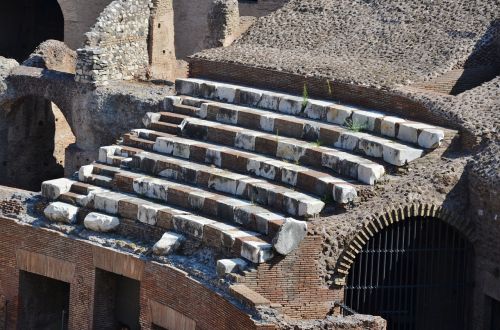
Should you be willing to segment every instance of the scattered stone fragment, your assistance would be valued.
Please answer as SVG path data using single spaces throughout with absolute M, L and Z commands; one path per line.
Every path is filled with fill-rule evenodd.
M 88 229 L 97 232 L 107 232 L 112 231 L 118 227 L 120 223 L 119 218 L 95 212 L 92 212 L 87 215 L 84 220 L 84 226 Z
M 176 251 L 180 246 L 185 239 L 185 237 L 179 234 L 170 232 L 166 232 L 161 238 L 153 247 L 153 253 L 156 255 L 167 255 L 172 253 Z
M 307 233 L 307 224 L 305 221 L 301 221 L 290 218 L 287 218 L 276 235 L 273 240 L 273 245 L 275 250 L 279 253 L 283 255 L 287 255 L 298 247 L 300 243 L 305 237 Z
M 76 223 L 77 219 L 77 215 L 79 208 L 75 206 L 68 204 L 60 202 L 54 202 L 47 206 L 44 211 L 44 215 L 50 220 L 54 222 L 59 222 L 68 224 L 72 224 Z

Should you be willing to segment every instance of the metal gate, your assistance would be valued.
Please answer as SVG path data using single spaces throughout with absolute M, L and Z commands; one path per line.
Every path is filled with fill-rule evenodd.
M 345 294 L 345 304 L 359 313 L 381 316 L 388 321 L 388 329 L 428 330 L 469 329 L 469 317 L 470 287 L 469 274 L 471 273 L 472 247 L 455 229 L 438 219 L 415 217 L 392 225 L 378 233 L 369 240 L 357 257 L 348 276 Z

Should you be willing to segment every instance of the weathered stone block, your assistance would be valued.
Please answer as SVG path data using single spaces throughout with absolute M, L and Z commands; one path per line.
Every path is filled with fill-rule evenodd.
M 168 232 L 163 234 L 161 238 L 153 247 L 153 253 L 156 255 L 167 255 L 172 253 L 176 251 L 181 245 L 185 240 L 184 236 L 176 233 Z
M 274 248 L 279 254 L 286 255 L 290 253 L 296 249 L 307 234 L 307 224 L 305 221 L 301 221 L 290 218 L 287 218 L 276 235 L 273 240 L 273 244 Z
M 60 222 L 68 224 L 72 224 L 76 223 L 77 219 L 77 215 L 79 208 L 75 206 L 68 204 L 60 202 L 55 202 L 50 204 L 46 207 L 44 211 L 44 215 L 50 220 L 56 222 Z
M 120 222 L 118 218 L 103 214 L 94 212 L 87 214 L 84 220 L 84 225 L 87 229 L 98 232 L 109 232 L 115 230 L 119 226 Z
M 218 277 L 222 277 L 227 274 L 232 273 L 236 273 L 244 270 L 248 267 L 248 263 L 242 259 L 240 258 L 235 258 L 233 259 L 226 259 L 218 260 L 217 263 L 216 270 Z
M 75 181 L 64 178 L 59 179 L 51 180 L 42 183 L 41 191 L 43 196 L 51 200 L 55 200 L 62 194 L 69 192 L 71 189 L 71 187 Z

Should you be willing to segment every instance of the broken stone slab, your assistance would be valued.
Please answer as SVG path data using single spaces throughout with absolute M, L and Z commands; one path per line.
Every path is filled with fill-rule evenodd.
M 232 259 L 222 259 L 217 261 L 216 271 L 218 276 L 221 277 L 225 276 L 227 274 L 232 273 L 236 273 L 244 271 L 248 266 L 248 263 L 244 260 L 240 258 L 234 258 Z
M 162 236 L 160 240 L 153 246 L 153 253 L 156 255 L 161 255 L 165 256 L 174 252 L 178 249 L 185 240 L 184 236 L 179 234 L 170 232 L 165 232 Z
M 372 111 L 356 110 L 354 111 L 353 112 L 352 117 L 351 117 L 353 125 L 357 126 L 363 129 L 364 130 L 374 131 L 375 129 L 376 124 L 376 120 L 379 119 L 383 118 L 385 116 L 384 114 Z
M 83 165 L 85 166 L 81 166 L 78 172 L 78 175 L 79 181 L 84 182 L 93 174 L 93 165 Z
M 412 122 L 405 122 L 399 124 L 399 129 L 397 137 L 400 140 L 411 143 L 416 144 L 418 143 L 418 140 L 419 132 L 424 129 L 429 129 L 434 128 L 433 126 L 425 124 Z
M 235 99 L 238 90 L 236 86 L 228 84 L 224 84 L 220 83 L 216 85 L 215 96 L 216 99 L 223 102 L 233 103 Z
M 175 230 L 195 238 L 202 239 L 204 232 L 204 226 L 215 223 L 215 221 L 202 217 L 194 215 L 189 214 L 187 215 L 178 215 L 173 218 L 173 223 Z
M 97 232 L 108 232 L 112 231 L 118 227 L 120 223 L 119 218 L 100 213 L 95 212 L 91 212 L 85 217 L 84 222 L 84 226 L 88 229 Z
M 50 220 L 54 222 L 59 222 L 69 224 L 73 224 L 77 222 L 77 215 L 79 208 L 75 206 L 68 204 L 60 202 L 54 202 L 47 206 L 44 211 L 44 215 Z
M 357 196 L 357 192 L 356 190 L 352 185 L 339 183 L 339 184 L 334 185 L 333 192 L 333 197 L 335 201 L 342 204 L 346 204 L 355 200 Z
M 396 137 L 397 129 L 398 125 L 401 123 L 405 122 L 405 120 L 397 117 L 391 116 L 387 116 L 382 119 L 381 126 L 381 133 L 382 135 L 394 138 Z
M 161 205 L 144 203 L 144 204 L 139 205 L 137 215 L 137 220 L 143 223 L 145 223 L 151 225 L 156 225 L 157 221 L 157 217 L 158 211 L 159 211 L 166 208 L 167 207 Z
M 352 108 L 341 105 L 331 105 L 327 110 L 326 118 L 327 122 L 336 124 L 340 125 L 344 125 L 346 122 L 351 116 L 353 112 Z
M 296 249 L 305 237 L 307 234 L 307 223 L 303 221 L 296 220 L 292 218 L 287 218 L 280 228 L 273 240 L 273 244 L 274 248 L 279 254 L 283 255 L 287 255 Z
M 99 150 L 98 160 L 99 162 L 111 165 L 113 164 L 111 157 L 116 155 L 116 152 L 120 150 L 121 148 L 117 146 L 106 146 L 104 147 L 100 147 Z
M 274 254 L 272 249 L 273 245 L 263 241 L 254 241 L 248 240 L 250 241 L 243 241 L 241 249 L 241 256 L 246 259 L 254 263 L 263 263 L 273 258 Z
M 92 194 L 91 193 L 93 200 L 95 209 L 110 214 L 118 214 L 119 203 L 121 200 L 129 198 L 129 196 L 119 193 L 107 191 L 101 192 L 98 191 Z
M 47 198 L 51 200 L 55 200 L 62 194 L 66 193 L 70 191 L 72 186 L 76 182 L 66 178 L 62 178 L 60 179 L 50 180 L 42 183 L 41 192 L 42 190 L 42 196 Z
M 145 114 L 142 120 L 143 123 L 145 127 L 150 127 L 152 123 L 154 123 L 159 122 L 161 118 L 161 114 L 159 113 L 157 113 L 149 112 Z
M 428 128 L 430 129 L 423 129 L 420 133 L 418 139 L 418 145 L 424 148 L 429 149 L 434 149 L 439 147 L 444 139 L 445 135 L 443 130 L 439 129 L 434 129 Z
M 423 154 L 423 150 L 414 148 L 404 145 L 398 143 L 388 142 L 383 145 L 383 157 L 384 161 L 396 166 L 403 166 L 408 163 L 416 159 L 420 158 Z
M 385 169 L 382 165 L 373 163 L 362 163 L 358 165 L 357 171 L 358 171 L 357 179 L 362 182 L 370 185 L 374 185 L 385 173 Z

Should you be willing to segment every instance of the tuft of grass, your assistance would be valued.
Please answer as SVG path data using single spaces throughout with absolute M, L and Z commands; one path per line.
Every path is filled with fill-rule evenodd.
M 306 108 L 309 103 L 309 96 L 307 87 L 306 83 L 304 83 L 302 99 L 302 104 L 301 113 L 303 113 L 304 112 Z
M 321 147 L 322 146 L 322 142 L 318 139 L 315 143 L 314 141 L 314 145 L 317 147 Z
M 343 126 L 349 130 L 355 132 L 360 132 L 367 129 L 367 127 L 365 124 L 355 123 L 351 118 L 347 118 L 349 119 L 346 119 Z
M 329 96 L 332 96 L 333 94 L 332 86 L 331 85 L 329 80 L 327 80 L 327 84 Z

